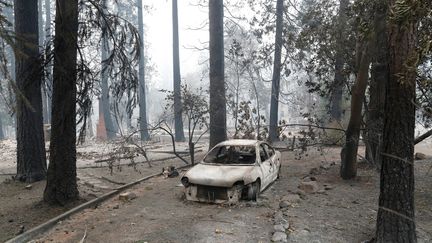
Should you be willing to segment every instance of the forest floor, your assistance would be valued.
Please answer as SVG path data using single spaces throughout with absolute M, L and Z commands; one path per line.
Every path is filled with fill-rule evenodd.
M 280 211 L 279 204 L 284 196 L 299 193 L 298 186 L 306 177 L 315 177 L 320 188 L 318 192 L 306 194 L 300 192 L 301 200 L 292 204 L 283 211 L 290 225 L 288 231 L 288 242 L 361 242 L 373 238 L 375 228 L 379 190 L 379 174 L 372 168 L 363 163 L 359 164 L 358 177 L 351 181 L 344 181 L 339 178 L 339 156 L 340 148 L 312 148 L 305 154 L 300 155 L 293 152 L 283 152 L 281 178 L 262 194 L 257 203 L 244 202 L 231 206 L 198 203 L 185 201 L 179 183 L 179 177 L 171 178 L 156 177 L 126 190 L 136 194 L 136 198 L 129 201 L 122 201 L 116 196 L 102 203 L 96 208 L 87 209 L 58 224 L 35 241 L 40 242 L 78 242 L 86 234 L 86 242 L 269 242 L 273 232 L 273 219 L 275 212 Z M 47 220 L 73 206 L 69 205 L 65 208 L 53 208 L 41 203 L 44 182 L 34 183 L 30 190 L 25 189 L 26 185 L 8 180 L 0 184 L 0 242 L 10 238 L 21 231 L 22 226 L 26 230 Z M 113 170 L 113 176 L 108 168 L 90 168 L 78 170 L 80 191 L 83 200 L 88 200 L 116 187 L 105 180 L 98 180 L 103 177 L 113 181 L 122 182 L 130 181 L 160 171 L 163 166 L 173 165 L 178 167 L 184 164 L 176 158 L 152 164 L 150 169 L 146 163 L 139 163 L 135 169 L 129 166 L 121 166 Z M 416 220 L 419 242 L 432 242 L 432 186 L 432 171 L 428 173 L 432 163 L 430 156 L 424 160 L 416 161 Z M 431 155 L 432 143 L 423 143 L 416 147 L 416 151 Z

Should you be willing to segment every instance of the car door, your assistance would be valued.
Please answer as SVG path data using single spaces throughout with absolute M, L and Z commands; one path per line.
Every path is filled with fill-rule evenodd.
M 271 169 L 270 181 L 273 181 L 277 179 L 278 172 L 280 163 L 280 159 L 276 156 L 276 153 L 274 149 L 269 145 L 265 143 L 263 145 L 264 149 L 266 152 L 268 154 L 270 163 Z
M 259 147 L 259 155 L 261 163 L 260 164 L 261 170 L 263 174 L 261 189 L 263 189 L 267 187 L 271 181 L 272 167 L 270 159 L 262 143 Z

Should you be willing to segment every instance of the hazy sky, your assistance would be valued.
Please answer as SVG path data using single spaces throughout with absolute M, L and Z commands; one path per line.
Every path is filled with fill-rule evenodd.
M 144 22 L 147 28 L 145 38 L 150 45 L 147 53 L 151 56 L 152 61 L 155 65 L 157 72 L 156 76 L 152 78 L 152 82 L 159 88 L 172 88 L 172 0 L 162 0 L 152 1 L 148 0 L 143 3 L 152 5 L 150 12 L 144 14 Z M 208 42 L 209 35 L 207 26 L 199 30 L 193 30 L 189 28 L 198 28 L 207 22 L 208 16 L 208 10 L 206 7 L 192 6 L 197 0 L 178 0 L 179 31 L 180 49 L 180 64 L 182 78 L 187 74 L 199 70 L 199 63 L 205 53 L 194 50 L 188 49 L 188 47 L 198 46 L 203 46 L 203 44 Z

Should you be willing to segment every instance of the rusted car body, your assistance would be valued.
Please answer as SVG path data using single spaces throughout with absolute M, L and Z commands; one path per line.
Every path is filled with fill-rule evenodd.
M 265 142 L 256 140 L 233 139 L 221 142 L 209 151 L 202 161 L 189 170 L 181 179 L 181 181 L 185 188 L 186 199 L 193 201 L 221 203 L 230 202 L 237 202 L 242 199 L 251 200 L 256 200 L 258 194 L 268 187 L 271 183 L 277 179 L 279 174 L 281 163 L 281 154 Z

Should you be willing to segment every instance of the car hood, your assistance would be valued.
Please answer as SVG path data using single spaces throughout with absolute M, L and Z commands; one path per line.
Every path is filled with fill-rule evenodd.
M 185 175 L 189 180 L 190 183 L 195 184 L 211 186 L 228 187 L 232 187 L 235 182 L 239 181 L 243 181 L 243 178 L 248 175 L 254 169 L 254 165 L 230 166 L 217 165 L 203 164 L 198 164 L 190 169 Z

